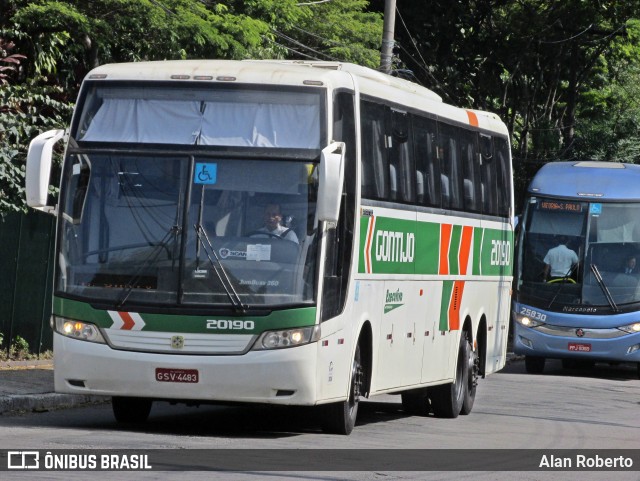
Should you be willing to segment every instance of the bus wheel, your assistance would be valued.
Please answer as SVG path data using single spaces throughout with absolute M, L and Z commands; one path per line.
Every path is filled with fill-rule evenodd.
M 543 373 L 546 359 L 543 357 L 525 356 L 525 369 L 527 373 L 534 374 L 539 374 Z
M 467 381 L 464 386 L 464 392 L 462 408 L 460 413 L 463 415 L 467 415 L 471 413 L 474 404 L 479 375 L 479 358 L 477 352 L 473 351 L 470 339 L 466 338 L 466 349 L 469 353 L 464 356 L 467 360 L 466 366 L 467 370 Z
M 323 431 L 332 434 L 340 434 L 347 435 L 351 433 L 355 425 L 361 393 L 363 381 L 363 367 L 361 361 L 360 346 L 358 343 L 356 350 L 352 366 L 350 390 L 348 399 L 342 402 L 329 404 L 323 407 L 322 426 Z
M 469 371 L 471 352 L 470 345 L 464 332 L 461 337 L 457 363 L 455 381 L 447 384 L 434 387 L 429 389 L 430 393 L 431 405 L 435 416 L 445 418 L 456 418 L 461 412 L 468 387 L 469 379 Z
M 123 423 L 141 423 L 146 421 L 150 413 L 152 404 L 152 400 L 147 398 L 123 397 L 114 396 L 112 399 L 112 406 L 114 415 L 117 421 Z
M 421 388 L 402 392 L 401 394 L 402 406 L 404 411 L 410 415 L 425 416 L 429 415 L 430 407 L 427 388 Z

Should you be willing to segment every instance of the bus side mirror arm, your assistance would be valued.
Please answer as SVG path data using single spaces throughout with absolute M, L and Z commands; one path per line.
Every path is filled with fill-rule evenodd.
M 317 211 L 317 220 L 335 224 L 338 221 L 344 178 L 344 168 L 345 146 L 344 142 L 335 142 L 322 149 L 319 167 Z
M 29 146 L 27 157 L 25 186 L 27 206 L 35 209 L 54 214 L 55 207 L 47 205 L 47 200 L 51 171 L 53 147 L 64 135 L 65 130 L 52 130 L 41 134 L 32 140 Z

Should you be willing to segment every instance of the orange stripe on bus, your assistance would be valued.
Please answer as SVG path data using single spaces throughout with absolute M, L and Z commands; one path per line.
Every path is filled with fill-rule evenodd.
M 450 301 L 448 314 L 449 320 L 449 330 L 460 330 L 460 304 L 461 304 L 465 281 L 455 281 L 453 287 Z
M 452 227 L 454 227 L 450 224 L 441 224 L 440 239 L 440 248 L 439 271 L 439 275 L 449 275 L 449 260 L 448 260 L 451 237 Z
M 374 218 L 372 215 L 369 219 L 369 222 L 367 238 L 366 253 L 365 257 L 366 269 L 367 273 L 372 273 L 371 258 L 371 246 L 373 234 L 374 222 Z
M 135 322 L 131 316 L 128 312 L 120 312 L 117 314 L 119 314 L 123 321 L 123 325 L 120 329 L 127 330 L 131 330 L 135 326 Z
M 468 116 L 469 122 L 471 126 L 478 127 L 479 125 L 478 118 L 476 114 L 474 112 L 470 111 L 466 111 Z

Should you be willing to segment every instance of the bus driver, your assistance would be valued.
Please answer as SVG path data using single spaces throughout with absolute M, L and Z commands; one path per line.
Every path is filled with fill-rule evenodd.
M 268 203 L 265 207 L 263 221 L 264 219 L 264 226 L 250 235 L 253 236 L 260 236 L 261 232 L 266 235 L 275 237 L 294 242 L 298 245 L 299 241 L 296 234 L 293 230 L 282 225 L 282 216 L 280 204 L 276 203 Z
M 545 266 L 544 269 L 544 281 L 556 278 L 564 278 L 569 276 L 574 267 L 578 262 L 578 258 L 577 254 L 566 246 L 568 239 L 565 235 L 558 238 L 558 245 L 548 251 L 544 259 Z

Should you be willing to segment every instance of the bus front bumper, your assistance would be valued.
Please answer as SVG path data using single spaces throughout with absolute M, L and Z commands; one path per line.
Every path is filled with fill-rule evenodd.
M 107 345 L 77 340 L 54 333 L 54 379 L 56 392 L 62 393 L 141 397 L 168 400 L 263 403 L 290 405 L 314 405 L 316 401 L 316 375 L 317 343 L 286 349 L 258 351 L 251 351 L 242 355 L 224 355 L 214 356 L 147 353 L 112 349 Z
M 540 327 L 533 328 L 525 327 L 515 321 L 514 342 L 514 350 L 516 354 L 548 358 L 566 358 L 624 362 L 640 362 L 640 333 L 624 333 L 616 329 L 587 329 L 563 328 L 547 325 L 543 331 Z

